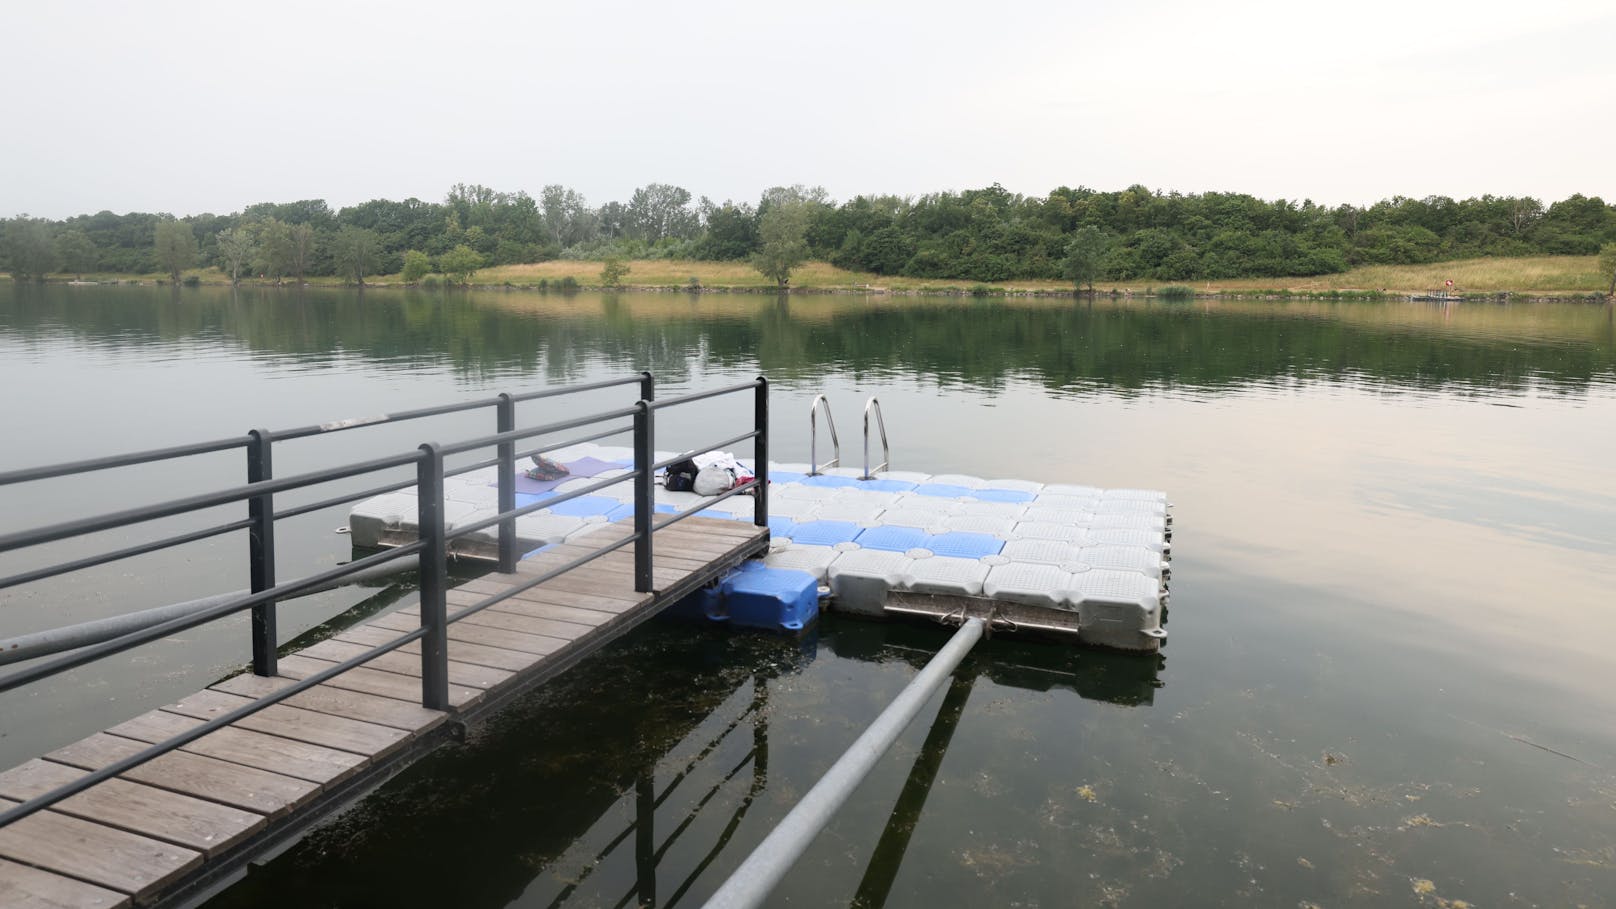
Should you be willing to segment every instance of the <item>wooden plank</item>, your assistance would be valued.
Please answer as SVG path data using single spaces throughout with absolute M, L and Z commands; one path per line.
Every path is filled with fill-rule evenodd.
M 275 704 L 237 721 L 232 726 L 280 736 L 370 757 L 377 757 L 390 753 L 400 747 L 412 737 L 408 732 L 390 727 L 280 704 Z M 249 705 L 254 699 L 206 689 L 162 709 L 168 712 L 203 720 L 209 720 Z
M 360 667 L 340 674 L 328 681 L 326 685 L 392 698 L 420 706 L 422 694 L 421 680 L 391 672 Z M 278 664 L 281 674 L 293 678 L 304 678 L 330 669 L 335 663 L 297 654 L 279 658 Z M 448 687 L 448 700 L 452 707 L 460 708 L 472 704 L 485 694 L 482 690 L 450 683 Z
M 571 642 L 593 630 L 588 627 L 545 619 L 532 618 L 490 609 L 469 616 L 458 622 L 453 627 L 469 624 L 481 625 L 529 634 L 539 634 Z
M 624 601 L 629 605 L 639 605 L 650 598 L 650 594 L 634 592 L 633 572 L 612 572 L 585 567 L 573 569 L 563 574 L 545 581 L 542 586 L 552 590 L 561 590 Z M 517 568 L 517 573 L 530 579 L 544 573 L 543 569 L 526 569 L 524 563 Z
M 202 853 L 47 810 L 0 827 L 0 857 L 53 871 L 133 896 L 141 902 L 202 863 Z M 0 798 L 0 807 L 10 807 L 17 802 Z
M 262 815 L 114 777 L 53 805 L 53 811 L 161 840 L 211 855 L 266 826 L 266 820 Z M 37 797 L 88 774 L 86 770 L 38 758 L 0 774 L 0 796 L 22 800 Z
M 497 668 L 512 672 L 518 672 L 528 669 L 540 659 L 541 655 L 457 640 L 450 637 L 450 656 L 456 661 Z M 332 639 L 370 646 L 393 637 L 396 632 L 371 626 L 357 626 L 337 635 Z M 400 652 L 419 655 L 421 645 L 417 642 L 401 648 Z
M 281 703 L 325 714 L 349 717 L 371 723 L 395 728 L 417 735 L 433 728 L 446 720 L 448 714 L 421 707 L 418 695 L 412 703 L 322 684 L 292 696 Z M 264 677 L 243 673 L 212 686 L 212 690 L 254 698 L 263 696 L 295 683 L 296 679 L 284 676 Z
M 450 683 L 486 690 L 496 687 L 512 677 L 512 672 L 455 661 L 451 658 L 446 662 Z M 332 639 L 327 639 L 301 651 L 301 656 L 333 662 L 340 662 L 360 656 L 372 648 L 366 646 Z M 367 661 L 365 667 L 391 672 L 419 679 L 422 672 L 421 655 L 389 652 Z
M 447 635 L 451 642 L 467 642 L 523 652 L 537 656 L 542 656 L 554 653 L 568 646 L 569 642 L 561 639 L 540 635 L 533 635 L 478 625 L 465 621 L 450 624 Z M 389 625 L 401 625 L 411 621 L 407 618 L 390 615 L 376 618 L 367 623 L 390 631 L 401 630 Z
M 489 608 L 537 618 L 547 618 L 588 627 L 594 627 L 608 622 L 616 618 L 621 612 L 608 612 L 546 602 L 534 602 L 518 595 Z
M 362 756 L 267 734 L 226 726 L 183 746 L 182 750 L 306 780 L 322 785 L 339 782 L 361 769 L 368 761 Z M 155 744 L 203 723 L 199 720 L 158 710 L 146 713 L 109 729 L 108 733 Z
M 638 593 L 633 590 L 634 580 L 632 573 L 612 573 L 579 569 L 575 569 L 545 582 L 544 586 L 552 590 L 567 591 L 616 598 L 636 606 L 649 602 L 652 597 L 651 593 Z M 653 568 L 653 583 L 658 587 L 669 586 L 685 579 L 685 573 L 671 573 Z
M 454 624 L 478 623 L 478 617 L 488 613 L 495 612 L 507 615 L 549 620 L 566 627 L 556 632 L 543 632 L 569 640 L 575 639 L 603 622 L 599 621 L 588 624 L 552 617 L 542 613 L 542 606 L 535 604 L 515 604 L 508 607 L 505 602 L 495 606 L 466 616 L 457 620 Z M 408 618 L 415 614 L 416 607 L 407 607 L 398 612 Z M 603 620 L 609 620 L 612 616 L 603 616 Z
M 706 567 L 716 555 L 720 554 L 716 546 L 711 554 L 707 551 L 692 552 L 688 550 L 667 548 L 657 544 L 653 551 L 653 563 L 677 570 L 696 571 Z M 538 564 L 546 569 L 558 567 L 592 552 L 590 548 L 562 546 L 525 561 Z M 622 549 L 581 564 L 579 568 L 606 566 L 614 570 L 632 570 L 634 562 L 633 554 Z
M 545 584 L 515 593 L 511 598 L 536 603 L 547 603 L 615 615 L 634 606 L 630 603 L 618 599 L 550 590 Z M 451 603 L 466 606 L 474 605 L 492 594 L 501 593 L 515 585 L 498 581 L 499 576 L 493 576 L 469 582 L 461 587 L 447 592 Z
M 132 904 L 130 898 L 126 895 L 36 868 L 0 859 L 0 905 L 12 909 L 122 909 Z
M 181 751 L 162 755 L 121 774 L 122 778 L 260 813 L 273 819 L 317 796 L 320 787 L 307 781 Z M 104 733 L 98 733 L 46 755 L 51 760 L 90 770 L 98 769 L 146 749 L 145 743 Z
M 739 541 L 757 537 L 766 532 L 766 528 L 761 528 L 748 521 L 742 521 L 694 516 L 656 531 L 654 540 L 666 536 L 675 539 L 687 536 L 694 538 L 712 538 Z

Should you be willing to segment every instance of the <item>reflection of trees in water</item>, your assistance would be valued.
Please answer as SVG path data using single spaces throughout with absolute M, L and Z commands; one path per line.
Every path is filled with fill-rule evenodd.
M 0 297 L 3 331 L 27 338 L 63 332 L 112 350 L 201 340 L 236 342 L 248 349 L 322 363 L 337 355 L 367 358 L 388 366 L 447 365 L 466 374 L 541 375 L 553 382 L 577 379 L 600 365 L 651 370 L 671 382 L 689 377 L 693 363 L 764 371 L 779 379 L 817 379 L 827 371 L 917 374 L 992 389 L 1024 376 L 1054 389 L 1218 388 L 1277 379 L 1371 380 L 1422 387 L 1450 384 L 1508 390 L 1537 378 L 1573 390 L 1616 373 L 1616 346 L 1607 312 L 1600 307 L 1469 304 L 1458 317 L 1402 304 L 1262 305 L 1145 305 L 1107 302 L 1043 303 L 733 297 L 692 301 L 681 295 L 620 295 L 387 291 L 133 288 L 16 285 Z

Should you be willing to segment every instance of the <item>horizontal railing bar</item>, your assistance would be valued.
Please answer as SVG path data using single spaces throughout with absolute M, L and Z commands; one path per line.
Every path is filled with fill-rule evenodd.
M 416 479 L 411 479 L 400 481 L 349 494 L 344 494 L 304 505 L 278 510 L 274 513 L 274 519 L 279 520 L 299 516 L 349 502 L 395 491 L 416 485 Z
M 639 535 L 635 532 L 613 543 L 604 546 L 595 551 L 528 580 L 519 585 L 508 588 L 454 614 L 447 617 L 447 623 L 454 623 L 552 579 L 622 548 L 638 539 Z
M 426 544 L 417 541 L 340 566 L 187 615 L 182 616 L 97 644 L 88 646 L 58 659 L 22 670 L 0 679 L 0 693 L 86 664 L 263 603 L 291 597 L 307 589 L 370 567 L 420 552 Z
M 510 519 L 522 516 L 593 493 L 612 485 L 638 477 L 637 471 L 630 471 L 624 474 L 587 485 L 587 486 L 535 502 L 455 529 L 446 534 L 446 540 L 454 540 Z
M 52 478 L 65 475 L 209 453 L 243 447 L 250 443 L 247 435 L 165 448 L 12 471 L 0 474 L 0 485 Z
M 574 393 L 596 390 L 630 384 L 637 384 L 644 380 L 645 376 L 641 373 L 619 379 L 607 380 L 555 389 L 548 389 L 524 393 L 511 396 L 512 401 L 518 403 Z
M 720 388 L 669 398 L 662 398 L 652 402 L 646 402 L 652 410 L 656 410 L 711 398 L 735 392 L 754 389 L 759 387 L 759 381 L 755 379 L 750 381 Z
M 30 571 L 0 579 L 0 589 L 6 588 L 147 553 L 164 548 L 181 545 L 251 526 L 252 520 L 245 518 L 236 521 L 122 549 L 116 551 Z
M 417 628 L 389 642 L 375 646 L 362 653 L 244 705 L 122 759 L 0 813 L 0 828 L 127 771 L 161 755 L 169 753 L 203 736 L 298 694 L 382 655 L 393 651 L 423 637 L 427 629 Z
M 340 467 L 254 483 L 100 516 L 75 520 L 31 531 L 24 531 L 0 536 L 0 552 L 26 547 L 157 519 L 245 500 L 257 496 L 349 477 L 368 472 L 416 463 L 420 452 L 411 452 Z
M 276 520 L 298 516 L 337 505 L 414 486 L 416 482 L 414 478 L 374 488 L 360 492 L 334 497 L 318 502 L 280 510 L 275 514 Z M 622 427 L 518 453 L 514 455 L 518 460 L 558 448 L 574 445 L 632 431 L 632 427 Z M 497 465 L 500 460 L 497 456 L 445 471 L 445 477 L 454 476 Z
M 249 444 L 249 437 L 241 436 L 131 453 L 0 473 L 0 486 L 104 469 L 126 466 L 244 447 Z M 368 418 L 354 418 L 274 431 L 269 434 L 276 441 L 295 439 L 362 427 L 403 421 L 498 405 L 498 397 L 396 412 Z M 630 377 L 556 389 L 549 389 L 512 396 L 513 401 L 520 402 L 642 382 L 643 374 Z
M 756 429 L 728 439 L 720 441 L 703 448 L 693 449 L 673 457 L 657 462 L 651 466 L 653 470 L 660 470 L 680 461 L 692 458 L 697 455 L 712 451 L 750 439 L 757 438 L 760 434 Z
M 636 412 L 636 408 L 629 407 L 534 427 L 516 429 L 508 432 L 498 433 L 440 447 L 445 457 L 452 455 L 505 442 L 512 442 L 535 436 L 602 422 L 609 419 L 631 416 Z
M 533 455 L 594 441 L 599 439 L 634 431 L 632 425 L 628 425 L 599 432 L 559 442 L 551 443 L 546 446 L 515 454 L 517 459 L 528 457 Z
M 660 530 L 673 524 L 695 515 L 722 500 L 736 495 L 743 494 L 759 486 L 759 481 L 755 477 L 686 510 L 677 513 L 666 519 L 655 524 L 654 530 Z
M 368 426 L 380 425 L 494 406 L 498 404 L 498 397 L 410 410 L 370 417 L 354 418 L 270 432 L 270 436 L 275 442 L 337 432 Z
M 192 600 L 20 635 L 0 641 L 0 666 L 21 662 L 119 637 L 134 630 L 252 594 L 251 588 L 235 590 Z M 408 560 L 374 565 L 281 599 L 278 603 L 326 592 L 344 586 L 374 581 L 415 570 Z

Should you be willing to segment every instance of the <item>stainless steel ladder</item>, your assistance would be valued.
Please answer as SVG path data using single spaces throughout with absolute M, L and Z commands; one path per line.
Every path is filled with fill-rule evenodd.
M 828 400 L 824 394 L 817 394 L 810 404 L 810 476 L 820 475 L 826 469 L 840 466 L 839 442 Z M 890 451 L 879 399 L 872 395 L 865 404 L 863 415 L 863 467 L 860 480 L 869 480 L 890 467 Z M 817 458 L 817 421 L 822 410 L 832 445 L 832 457 L 828 462 L 820 463 Z M 872 412 L 882 448 L 882 461 L 871 471 L 870 466 L 870 433 Z

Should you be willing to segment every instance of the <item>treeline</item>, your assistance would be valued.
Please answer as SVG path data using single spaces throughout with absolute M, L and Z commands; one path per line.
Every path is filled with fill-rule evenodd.
M 560 259 L 677 258 L 769 262 L 784 251 L 785 273 L 804 256 L 875 274 L 983 282 L 1031 278 L 1170 281 L 1328 274 L 1361 264 L 1414 264 L 1491 255 L 1592 254 L 1616 240 L 1616 206 L 1579 194 L 1548 205 L 1530 197 L 1394 198 L 1368 206 L 1325 206 L 1227 193 L 1160 193 L 1138 185 L 1119 191 L 1060 188 L 1043 197 L 1021 196 L 998 187 L 911 197 L 860 196 L 837 205 L 820 188 L 784 187 L 767 190 L 757 203 L 696 199 L 682 187 L 654 183 L 636 190 L 628 201 L 595 206 L 566 186 L 546 186 L 537 197 L 459 183 L 440 202 L 376 200 L 334 211 L 322 200 L 259 204 L 229 215 L 93 214 L 56 221 L 18 216 L 0 223 L 0 268 L 19 278 L 102 272 L 179 274 L 196 266 L 218 266 L 227 274 L 298 280 L 310 275 L 343 275 L 362 282 L 367 275 L 403 272 L 410 281 L 437 270 L 462 281 L 479 267 Z M 770 217 L 770 209 L 790 207 L 792 218 Z

